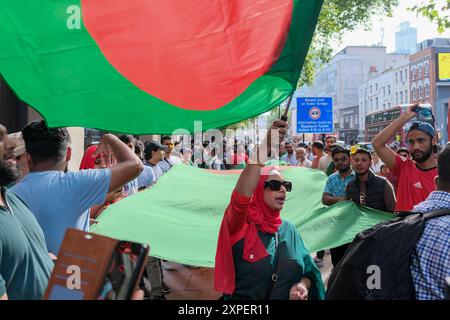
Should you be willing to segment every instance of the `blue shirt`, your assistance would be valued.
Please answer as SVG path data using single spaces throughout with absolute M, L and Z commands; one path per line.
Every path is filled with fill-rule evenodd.
M 165 173 L 169 170 L 170 170 L 172 166 L 167 160 L 163 158 L 163 160 L 159 161 L 157 165 L 160 167 L 163 172 L 164 173 Z
M 44 235 L 36 219 L 30 211 L 21 200 L 17 198 L 14 194 L 7 190 L 4 194 L 7 206 L 0 206 L 0 297 L 7 293 L 8 299 L 15 300 L 36 300 L 41 299 L 47 287 L 50 276 L 54 265 L 49 256 L 46 245 Z
M 155 182 L 155 174 L 152 168 L 153 167 L 147 166 L 149 165 L 144 165 L 143 170 L 137 179 L 138 184 L 138 188 L 144 187 L 148 187 L 154 184 Z
M 34 172 L 27 175 L 15 186 L 10 190 L 24 202 L 35 216 L 44 233 L 47 245 L 49 251 L 57 255 L 65 234 L 66 229 L 71 228 L 79 229 L 85 231 L 89 231 L 89 210 L 92 206 L 103 204 L 109 189 L 111 177 L 111 169 L 91 169 L 74 172 L 70 172 L 66 173 L 59 171 Z
M 411 259 L 411 264 L 410 268 L 416 293 L 416 299 L 421 300 L 429 300 L 446 299 L 446 287 L 445 278 L 450 276 L 450 215 L 430 219 L 425 222 L 425 227 L 422 236 L 416 244 Z M 441 191 L 433 191 L 426 200 L 415 206 L 413 211 L 418 212 L 428 212 L 441 209 L 450 209 L 450 193 Z
M 155 182 L 158 181 L 158 180 L 164 173 L 160 166 L 159 167 L 159 162 L 158 165 L 154 165 L 148 162 L 146 162 L 145 165 L 150 167 L 154 170 L 153 171 L 155 178 Z
M 298 162 L 297 158 L 296 160 L 296 155 L 294 151 L 291 156 L 290 158 L 288 153 L 284 154 L 280 159 L 280 160 L 285 162 L 289 164 L 287 165 L 293 166 L 297 166 Z
M 134 194 L 138 192 L 138 179 L 136 178 L 132 180 L 131 181 L 124 185 L 124 194 L 127 196 Z
M 352 170 L 352 173 L 345 178 L 344 180 L 338 171 L 332 174 L 328 177 L 324 191 L 324 193 L 327 193 L 334 197 L 344 197 L 346 194 L 346 188 L 349 183 L 354 180 L 355 176 L 354 172 Z

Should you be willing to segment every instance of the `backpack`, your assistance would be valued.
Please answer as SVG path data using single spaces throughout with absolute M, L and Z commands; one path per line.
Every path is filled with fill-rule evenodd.
M 432 211 L 427 213 L 414 213 L 404 212 L 394 219 L 379 224 L 358 234 L 350 245 L 345 254 L 332 273 L 329 279 L 326 299 L 331 300 L 415 300 L 415 291 L 410 270 L 410 257 L 413 252 L 415 245 L 421 237 L 425 226 L 425 221 L 429 219 L 450 214 L 450 209 Z

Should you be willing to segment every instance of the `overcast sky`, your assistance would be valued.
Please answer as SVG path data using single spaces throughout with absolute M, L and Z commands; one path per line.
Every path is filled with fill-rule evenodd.
M 342 43 L 336 48 L 335 52 L 339 51 L 345 47 L 351 45 L 370 45 L 378 43 L 381 41 L 381 28 L 384 28 L 385 33 L 383 44 L 387 47 L 387 51 L 391 52 L 395 51 L 395 33 L 399 28 L 399 24 L 404 21 L 409 21 L 411 26 L 417 28 L 418 42 L 428 39 L 437 37 L 446 38 L 450 38 L 450 29 L 441 34 L 437 33 L 437 26 L 421 16 L 417 17 L 415 13 L 408 11 L 407 8 L 421 3 L 423 0 L 400 0 L 400 5 L 394 9 L 393 16 L 392 18 L 376 16 L 372 20 L 372 31 L 367 32 L 362 29 L 352 32 L 347 33 L 344 37 Z

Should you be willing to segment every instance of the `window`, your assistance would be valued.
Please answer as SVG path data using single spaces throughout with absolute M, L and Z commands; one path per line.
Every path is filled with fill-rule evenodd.
M 422 87 L 423 86 L 419 85 L 418 90 L 418 98 L 421 99 L 422 97 Z
M 398 103 L 403 103 L 403 93 L 404 92 L 400 91 L 400 102 Z
M 372 89 L 373 89 L 372 85 L 370 85 L 370 93 L 374 92 L 373 91 Z
M 416 71 L 416 67 L 414 65 L 411 69 L 411 79 L 414 80 L 416 79 L 416 73 L 415 75 Z
M 397 84 L 398 82 L 398 74 L 396 71 L 395 76 L 395 80 Z
M 430 94 L 430 88 L 429 81 L 425 81 L 424 87 L 425 91 L 424 97 L 429 98 Z
M 385 87 L 383 87 L 383 96 L 385 96 Z
M 391 93 L 391 87 L 392 86 L 388 85 L 388 95 L 392 94 Z
M 376 104 L 375 105 L 377 109 L 379 105 L 378 101 L 378 97 L 376 97 Z
M 400 75 L 400 81 L 403 82 L 403 72 L 401 69 L 399 73 Z
M 378 83 L 376 83 L 376 89 L 375 89 L 377 93 L 378 91 Z
M 424 76 L 428 76 L 429 74 L 429 61 L 428 61 L 424 63 Z
M 418 72 L 418 78 L 421 78 L 422 76 L 422 63 L 418 64 L 417 68 Z
M 405 94 L 404 99 L 405 97 L 405 103 L 408 103 L 408 90 L 405 90 Z
M 395 94 L 396 98 L 395 99 L 397 105 L 399 103 L 398 98 L 398 93 Z

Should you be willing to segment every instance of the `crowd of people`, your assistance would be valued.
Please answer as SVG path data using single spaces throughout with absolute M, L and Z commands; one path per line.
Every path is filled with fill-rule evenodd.
M 184 164 L 212 170 L 243 169 L 224 215 L 218 242 L 215 273 L 216 289 L 224 294 L 224 299 L 324 299 L 325 291 L 319 269 L 323 264 L 325 251 L 317 252 L 314 259 L 304 246 L 301 236 L 290 222 L 281 219 L 280 213 L 292 184 L 284 180 L 280 171 L 263 165 L 273 156 L 270 151 L 270 130 L 263 144 L 240 144 L 235 141 L 232 149 L 223 147 L 223 155 L 218 154 L 214 139 L 187 147 L 180 141 L 173 141 L 171 136 L 162 136 L 160 141 L 142 142 L 130 135 L 105 134 L 98 143 L 87 147 L 78 171 L 67 170 L 72 155 L 71 138 L 66 128 L 48 128 L 44 121 L 35 121 L 25 126 L 20 133 L 8 134 L 6 128 L 0 125 L 0 299 L 41 299 L 43 295 L 66 230 L 72 228 L 87 231 L 106 207 L 128 196 L 151 187 L 174 166 Z M 328 176 L 322 196 L 323 204 L 329 206 L 345 201 L 395 214 L 406 211 L 426 212 L 437 209 L 450 209 L 450 147 L 446 145 L 441 152 L 436 143 L 435 130 L 431 124 L 414 121 L 407 133 L 408 148 L 394 150 L 387 144 L 401 127 L 416 116 L 412 106 L 376 137 L 373 142 L 374 152 L 359 148 L 348 149 L 337 144 L 334 136 L 327 136 L 324 142 L 316 141 L 309 145 L 300 142 L 284 141 L 288 123 L 280 120 L 274 122 L 272 128 L 278 130 L 280 139 L 279 162 L 289 166 L 321 170 Z M 411 268 L 418 299 L 445 299 L 445 277 L 450 276 L 450 215 L 429 220 L 411 259 Z M 170 290 L 164 283 L 163 274 L 164 261 L 155 257 L 148 257 L 140 286 L 148 299 L 156 300 L 163 299 Z M 332 265 L 336 266 L 345 254 L 348 245 L 330 249 Z M 261 159 L 260 154 L 267 155 L 267 159 Z

